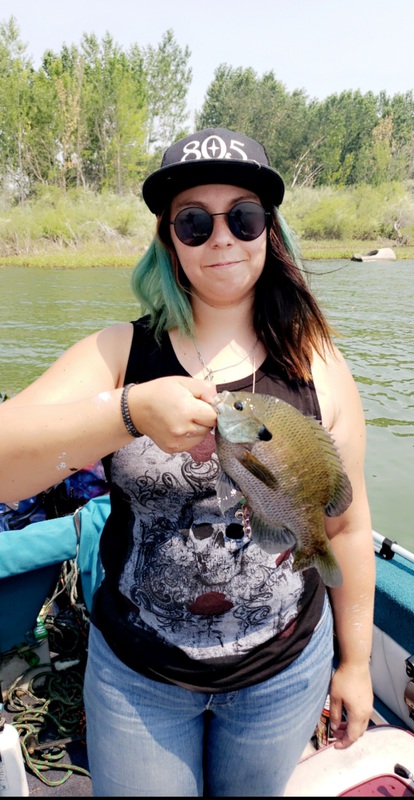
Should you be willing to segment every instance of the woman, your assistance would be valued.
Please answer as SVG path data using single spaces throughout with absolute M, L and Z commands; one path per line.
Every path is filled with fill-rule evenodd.
M 134 271 L 133 284 L 143 315 L 138 321 L 111 326 L 75 344 L 29 387 L 1 407 L 1 502 L 29 496 L 101 457 L 111 486 L 111 512 L 102 534 L 101 553 L 106 575 L 94 598 L 85 681 L 88 751 L 95 795 L 107 796 L 280 796 L 317 723 L 328 691 L 337 748 L 346 748 L 365 732 L 373 705 L 369 666 L 374 596 L 374 550 L 364 478 L 365 425 L 358 391 L 345 361 L 331 341 L 329 326 L 304 280 L 291 235 L 279 211 L 285 187 L 259 142 L 225 129 L 205 129 L 168 147 L 161 166 L 144 182 L 143 198 L 157 217 L 157 235 Z M 235 508 L 221 513 L 216 492 L 219 465 L 214 450 L 215 394 L 226 388 L 274 395 L 288 401 L 304 414 L 317 417 L 332 434 L 352 486 L 353 501 L 339 517 L 326 517 L 325 528 L 342 572 L 342 586 L 328 591 L 314 568 L 294 572 L 292 548 L 272 556 L 253 543 Z M 333 618 L 340 660 L 332 676 Z

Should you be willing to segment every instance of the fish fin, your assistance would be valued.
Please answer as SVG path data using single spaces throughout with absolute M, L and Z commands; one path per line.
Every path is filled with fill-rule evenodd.
M 273 554 L 296 544 L 296 539 L 293 533 L 287 527 L 272 527 L 265 524 L 253 513 L 249 511 L 249 520 L 253 542 L 263 550 L 268 553 Z
M 316 568 L 326 586 L 334 588 L 339 587 L 342 583 L 342 573 L 334 554 L 328 543 L 325 551 L 307 554 L 298 548 L 295 552 L 293 566 L 294 571 L 301 571 L 311 567 Z
M 276 478 L 270 470 L 255 456 L 247 449 L 245 449 L 242 455 L 238 457 L 239 462 L 255 477 L 270 488 L 276 490 L 278 486 L 278 483 Z
M 324 509 L 327 516 L 339 516 L 346 511 L 352 501 L 353 493 L 351 484 L 348 477 L 344 471 L 337 473 L 330 499 Z
M 216 485 L 216 491 L 218 504 L 222 513 L 223 514 L 244 498 L 244 496 L 234 481 L 221 469 Z
M 326 462 L 332 475 L 332 480 L 330 492 L 330 497 L 324 509 L 327 516 L 339 516 L 346 511 L 352 501 L 352 486 L 344 468 L 341 457 L 331 433 L 315 419 L 308 417 L 309 421 L 325 453 Z

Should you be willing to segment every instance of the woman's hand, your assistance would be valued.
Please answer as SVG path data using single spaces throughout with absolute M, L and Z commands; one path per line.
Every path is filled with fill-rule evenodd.
M 161 378 L 133 386 L 128 393 L 128 403 L 130 414 L 136 428 L 142 433 L 150 437 L 164 452 L 171 453 L 186 451 L 201 443 L 215 425 L 217 416 L 211 404 L 216 394 L 216 388 L 213 383 L 179 376 Z
M 368 726 L 373 707 L 373 693 L 369 665 L 355 667 L 342 663 L 334 673 L 332 677 L 330 691 L 330 721 L 332 732 L 336 739 L 334 747 L 338 749 L 345 749 L 357 740 L 364 733 Z M 342 721 L 342 711 L 346 709 L 346 721 Z

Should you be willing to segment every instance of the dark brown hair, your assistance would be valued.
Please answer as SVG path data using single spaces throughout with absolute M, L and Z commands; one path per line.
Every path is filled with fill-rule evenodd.
M 278 209 L 274 208 L 271 214 L 271 220 L 268 231 L 267 253 L 264 268 L 256 285 L 254 305 L 254 328 L 276 365 L 291 379 L 309 380 L 311 376 L 312 349 L 316 350 L 323 359 L 326 355 L 326 351 L 333 348 L 331 337 L 334 331 L 327 321 L 316 299 L 311 291 L 289 229 Z M 169 220 L 169 208 L 157 220 L 157 235 L 168 250 L 176 282 L 181 291 L 191 296 L 190 285 L 180 263 L 171 239 Z

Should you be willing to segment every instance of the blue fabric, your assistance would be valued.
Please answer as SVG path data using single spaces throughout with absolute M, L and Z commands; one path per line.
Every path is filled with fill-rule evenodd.
M 28 631 L 34 626 L 38 614 L 45 600 L 53 589 L 59 576 L 60 566 L 64 561 L 77 558 L 85 604 L 90 612 L 93 595 L 102 578 L 102 570 L 99 555 L 99 543 L 102 530 L 110 509 L 109 495 L 102 495 L 87 502 L 76 514 L 80 523 L 79 548 L 74 514 L 31 524 L 20 530 L 0 531 L 0 652 L 4 652 L 20 644 Z
M 19 530 L 5 531 L 0 532 L 0 579 L 20 574 L 54 564 L 61 563 L 68 559 L 72 559 L 76 556 L 77 538 L 72 515 L 33 523 Z
M 103 495 L 90 501 L 77 512 L 81 521 L 79 553 L 77 561 L 81 577 L 83 594 L 88 611 L 91 612 L 92 598 L 102 579 L 103 573 L 99 552 L 100 536 L 110 510 L 110 502 L 109 495 Z
M 0 531 L 11 530 L 20 530 L 31 524 L 37 523 L 41 521 L 56 519 L 73 513 L 79 506 L 83 506 L 88 500 L 105 494 L 109 489 L 105 476 L 102 462 L 100 461 L 80 470 L 46 490 L 26 499 L 19 501 L 16 508 L 0 502 Z
M 37 616 L 45 600 L 53 590 L 56 585 L 61 568 L 60 564 L 49 565 L 39 569 L 4 578 L 0 582 L 0 654 L 11 650 L 24 642 L 26 633 L 34 628 Z M 22 658 L 22 672 L 28 666 Z

